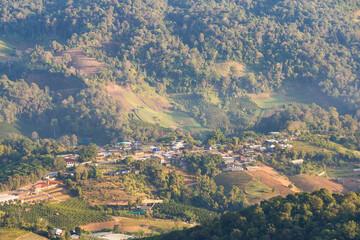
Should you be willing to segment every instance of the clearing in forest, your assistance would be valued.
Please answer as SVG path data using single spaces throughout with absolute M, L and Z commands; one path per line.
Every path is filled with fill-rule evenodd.
M 54 61 L 61 61 L 61 57 L 66 53 L 70 55 L 71 56 L 71 60 L 68 65 L 75 68 L 76 70 L 80 70 L 84 75 L 89 75 L 98 73 L 100 69 L 105 65 L 94 58 L 89 57 L 85 55 L 82 48 L 80 47 L 75 47 L 77 48 L 72 48 L 65 51 L 60 54 L 62 55 L 54 57 Z
M 282 94 L 262 93 L 260 94 L 248 94 L 249 97 L 257 104 L 259 108 L 266 110 L 272 109 L 275 107 L 279 108 L 283 108 L 285 103 L 285 96 Z
M 150 90 L 139 93 L 135 93 L 129 86 L 125 87 L 113 84 L 106 87 L 110 97 L 117 101 L 123 108 L 129 112 L 133 112 L 136 117 L 142 121 L 154 124 L 158 124 L 163 127 L 177 129 L 175 128 L 180 128 L 184 130 L 196 130 L 201 131 L 205 130 L 195 119 L 183 112 L 171 110 L 172 106 L 167 99 L 161 96 Z
M 86 231 L 98 231 L 104 229 L 112 229 L 115 225 L 119 225 L 120 230 L 124 232 L 129 233 L 143 231 L 144 233 L 157 234 L 163 233 L 165 232 L 169 232 L 173 230 L 186 228 L 194 226 L 180 221 L 174 221 L 158 219 L 141 219 L 121 217 L 114 217 L 111 221 L 95 223 L 91 223 L 80 227 Z
M 246 67 L 243 65 L 237 62 L 233 61 L 228 61 L 230 62 L 218 63 L 214 63 L 216 71 L 222 76 L 225 77 L 231 74 L 232 70 L 238 76 L 244 76 L 246 71 Z

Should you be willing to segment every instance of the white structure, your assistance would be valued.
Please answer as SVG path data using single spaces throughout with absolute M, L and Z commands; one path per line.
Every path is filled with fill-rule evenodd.
M 13 202 L 20 197 L 18 197 L 18 196 L 6 194 L 2 194 L 4 195 L 0 195 L 0 205 L 1 205 L 5 203 L 9 203 Z
M 133 239 L 133 237 L 129 235 L 120 234 L 116 234 L 111 232 L 102 232 L 98 233 L 95 233 L 88 236 L 96 237 L 97 239 L 108 240 L 120 240 Z
M 61 229 L 54 228 L 53 231 L 54 235 L 59 236 L 61 236 L 63 232 L 63 230 Z
M 303 164 L 304 160 L 302 159 L 299 159 L 291 161 L 294 165 L 299 165 Z

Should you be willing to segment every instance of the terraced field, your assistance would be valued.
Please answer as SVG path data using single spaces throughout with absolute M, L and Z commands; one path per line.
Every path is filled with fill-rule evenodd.
M 195 119 L 191 117 L 187 114 L 183 112 L 171 110 L 172 105 L 164 98 L 151 91 L 137 94 L 129 87 L 124 87 L 117 85 L 109 85 L 106 89 L 111 97 L 119 103 L 123 108 L 125 110 L 129 112 L 133 112 L 137 118 L 145 122 L 154 124 L 158 124 L 163 127 L 170 128 L 180 128 L 184 130 L 195 130 L 200 131 L 205 130 Z

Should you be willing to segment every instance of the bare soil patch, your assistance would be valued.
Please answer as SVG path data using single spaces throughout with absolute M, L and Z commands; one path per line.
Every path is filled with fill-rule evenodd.
M 348 193 L 346 192 L 352 191 L 356 192 L 359 191 L 360 183 L 360 179 L 358 178 L 349 177 L 345 177 L 343 178 L 339 178 L 338 183 L 342 184 L 344 188 L 343 191 L 343 193 Z
M 331 178 L 327 178 L 305 174 L 299 174 L 301 175 L 290 176 L 291 181 L 300 189 L 303 191 L 310 192 L 323 188 L 327 188 L 329 191 L 334 192 L 340 193 L 344 191 L 344 187 L 340 184 L 333 181 L 335 180 Z
M 113 220 L 105 222 L 93 223 L 80 227 L 86 231 L 97 231 L 101 230 L 105 228 L 112 229 L 115 225 L 119 225 L 120 229 L 125 232 L 134 232 L 143 231 L 146 233 L 152 233 L 158 229 L 166 230 L 170 231 L 174 228 L 179 228 L 181 229 L 186 226 L 189 227 L 195 226 L 182 222 L 176 222 L 168 220 L 156 219 L 137 219 L 121 217 L 114 217 Z

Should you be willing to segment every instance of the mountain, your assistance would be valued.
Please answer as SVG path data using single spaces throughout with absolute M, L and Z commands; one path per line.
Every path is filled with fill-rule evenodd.
M 359 70 L 359 2 L 354 0 L 349 1 L 321 0 L 315 2 L 310 0 L 258 1 L 130 0 L 126 1 L 114 0 L 93 1 L 63 0 L 36 1 L 32 0 L 4 0 L 0 9 L 0 59 L 1 85 L 0 118 L 6 130 L 18 125 L 17 130 L 28 136 L 34 131 L 42 137 L 58 138 L 63 135 L 75 134 L 81 138 L 91 138 L 95 142 L 105 142 L 136 138 L 143 141 L 155 140 L 188 132 L 200 138 L 210 130 L 219 128 L 229 134 L 251 129 L 266 131 L 288 129 L 290 123 L 300 121 L 294 111 L 310 112 L 317 108 L 314 103 L 329 114 L 329 107 L 342 116 L 349 115 L 350 121 L 358 121 L 360 96 L 358 92 Z M 311 130 L 311 123 L 305 121 L 305 125 L 296 127 Z M 277 117 L 284 109 L 287 113 L 284 118 Z

